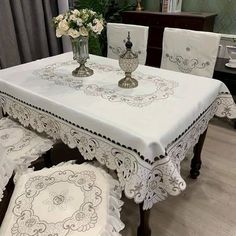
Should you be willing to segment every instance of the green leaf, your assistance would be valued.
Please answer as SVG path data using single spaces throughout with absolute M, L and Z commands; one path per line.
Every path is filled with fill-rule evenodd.
M 128 0 L 124 0 L 123 4 L 118 4 L 119 1 L 109 0 L 75 0 L 75 8 L 78 9 L 83 9 L 87 8 L 92 10 L 98 13 L 98 14 L 102 14 L 105 19 L 106 22 L 121 22 L 121 17 L 120 12 L 124 11 L 125 10 L 129 10 L 134 8 L 134 4 L 128 4 Z M 98 55 L 101 55 L 106 56 L 107 54 L 107 45 L 106 30 L 103 30 L 101 35 L 97 38 L 90 37 L 89 42 L 89 47 L 90 53 Z

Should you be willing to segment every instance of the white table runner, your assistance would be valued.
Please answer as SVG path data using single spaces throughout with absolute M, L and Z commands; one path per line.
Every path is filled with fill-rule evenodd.
M 144 209 L 150 208 L 154 203 L 166 198 L 168 194 L 175 195 L 181 192 L 185 187 L 185 183 L 179 172 L 179 163 L 183 158 L 188 148 L 197 143 L 199 136 L 206 129 L 208 122 L 214 115 L 236 118 L 236 111 L 234 102 L 225 85 L 221 81 L 144 66 L 139 66 L 134 75 L 139 81 L 139 88 L 125 90 L 118 87 L 118 80 L 124 77 L 116 60 L 94 56 L 92 56 L 87 64 L 94 70 L 94 75 L 87 78 L 76 78 L 71 75 L 71 71 L 78 65 L 71 60 L 71 52 L 61 55 L 10 68 L 0 71 L 0 90 L 2 105 L 6 112 L 19 119 L 22 124 L 31 126 L 41 132 L 45 131 L 55 138 L 60 139 L 71 147 L 78 147 L 83 156 L 88 159 L 96 158 L 111 169 L 116 169 L 121 183 L 127 196 L 134 199 L 138 203 L 144 201 Z

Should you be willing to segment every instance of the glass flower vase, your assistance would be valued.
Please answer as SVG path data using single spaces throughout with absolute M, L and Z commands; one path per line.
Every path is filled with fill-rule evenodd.
M 79 67 L 72 71 L 72 75 L 76 77 L 87 77 L 93 75 L 93 70 L 85 66 L 85 64 L 87 60 L 89 57 L 88 40 L 88 36 L 80 36 L 76 38 L 74 38 L 70 37 L 72 45 L 73 57 L 73 59 L 77 61 L 80 65 Z

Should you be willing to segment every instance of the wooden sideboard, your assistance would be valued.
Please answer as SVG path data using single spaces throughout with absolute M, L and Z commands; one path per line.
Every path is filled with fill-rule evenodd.
M 229 68 L 224 65 L 229 61 L 229 59 L 223 58 L 217 58 L 213 78 L 222 81 L 228 88 L 231 94 L 234 96 L 236 102 L 236 68 Z
M 125 11 L 121 13 L 122 17 L 122 21 L 123 23 L 140 25 L 149 26 L 149 32 L 147 52 L 147 56 L 146 65 L 160 67 L 162 51 L 162 41 L 164 29 L 165 27 L 180 28 L 195 30 L 204 31 L 213 31 L 214 22 L 216 15 L 215 13 L 192 13 L 188 12 L 172 13 L 167 13 L 144 11 Z

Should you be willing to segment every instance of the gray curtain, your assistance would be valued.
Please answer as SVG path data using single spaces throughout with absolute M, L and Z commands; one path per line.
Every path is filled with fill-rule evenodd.
M 0 0 L 0 66 L 4 68 L 46 57 L 58 54 L 62 52 L 61 40 L 58 40 L 55 35 L 55 31 L 52 24 L 52 17 L 58 14 L 57 0 Z

